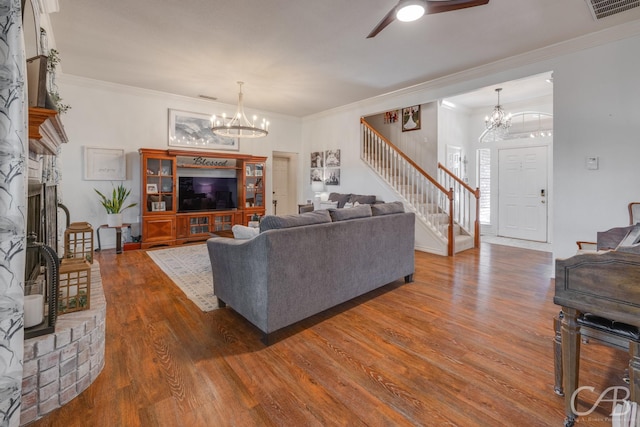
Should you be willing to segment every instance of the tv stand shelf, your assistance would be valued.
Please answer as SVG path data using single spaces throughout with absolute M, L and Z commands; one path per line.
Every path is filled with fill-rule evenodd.
M 141 245 L 142 249 L 163 245 L 171 245 L 207 239 L 212 233 L 229 232 L 234 224 L 247 224 L 254 214 L 265 215 L 265 165 L 267 158 L 240 154 L 175 150 L 140 149 L 141 159 L 142 188 L 141 195 L 142 227 L 142 240 Z
M 241 216 L 239 219 L 237 210 L 231 210 L 227 211 L 204 212 L 194 213 L 177 213 L 176 243 L 183 243 L 202 240 L 206 240 L 213 233 L 224 231 L 231 231 L 232 226 L 237 223 L 241 223 Z

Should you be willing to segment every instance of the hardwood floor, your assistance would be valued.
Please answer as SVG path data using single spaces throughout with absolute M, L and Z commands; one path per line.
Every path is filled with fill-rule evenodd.
M 277 342 L 264 348 L 258 330 L 229 308 L 204 313 L 188 300 L 143 251 L 127 251 L 117 256 L 113 250 L 98 253 L 107 301 L 106 366 L 98 378 L 81 396 L 31 426 L 441 426 L 562 426 L 564 400 L 553 393 L 552 318 L 560 309 L 553 304 L 552 258 L 549 253 L 483 243 L 481 250 L 470 250 L 450 258 L 416 252 L 415 282 L 408 284 L 399 281 L 288 328 L 276 335 Z M 596 393 L 582 393 L 582 411 L 592 406 L 601 391 L 612 385 L 624 385 L 621 379 L 628 359 L 625 352 L 594 344 L 582 345 L 581 384 L 595 387 Z M 612 425 L 607 418 L 612 403 L 601 403 L 593 414 L 578 419 L 579 426 Z

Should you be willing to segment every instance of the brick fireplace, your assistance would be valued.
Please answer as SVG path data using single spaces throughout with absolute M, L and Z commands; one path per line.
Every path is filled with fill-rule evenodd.
M 84 391 L 97 377 L 104 367 L 106 314 L 106 301 L 103 292 L 99 265 L 95 261 L 91 270 L 91 296 L 90 309 L 58 316 L 54 333 L 24 340 L 24 358 L 21 413 L 20 424 L 25 425 L 64 405 Z

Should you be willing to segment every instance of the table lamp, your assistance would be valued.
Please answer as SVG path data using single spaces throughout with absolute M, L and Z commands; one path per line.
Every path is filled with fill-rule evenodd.
M 315 195 L 314 198 L 314 208 L 315 210 L 319 209 L 319 205 L 321 200 L 321 194 L 324 190 L 324 182 L 322 181 L 312 181 L 311 188 Z

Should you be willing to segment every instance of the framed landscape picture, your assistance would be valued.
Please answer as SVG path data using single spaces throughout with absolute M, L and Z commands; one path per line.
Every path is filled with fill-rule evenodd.
M 168 130 L 168 145 L 173 146 L 200 149 L 228 150 L 239 151 L 239 139 L 224 137 L 214 134 L 211 130 L 211 115 L 169 109 Z

